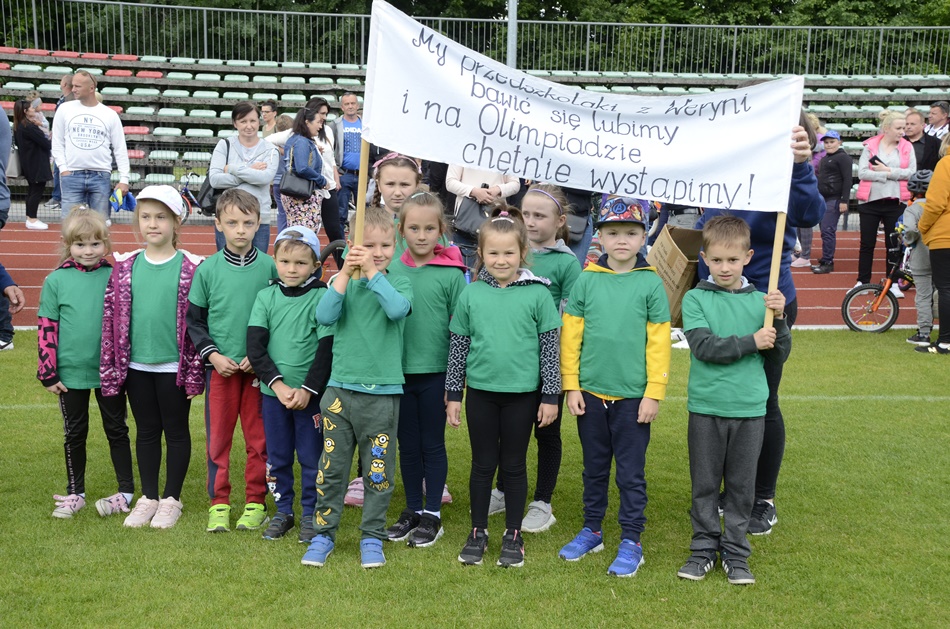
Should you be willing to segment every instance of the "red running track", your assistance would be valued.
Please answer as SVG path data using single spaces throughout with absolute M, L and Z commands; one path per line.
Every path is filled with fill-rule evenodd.
M 57 224 L 44 232 L 27 230 L 23 223 L 11 222 L 0 233 L 0 260 L 23 290 L 27 304 L 26 308 L 14 317 L 14 326 L 34 326 L 41 287 L 46 275 L 57 266 L 59 258 L 59 233 Z M 797 325 L 843 326 L 840 309 L 844 295 L 855 283 L 857 274 L 858 234 L 852 231 L 839 231 L 834 274 L 816 275 L 806 268 L 792 270 L 798 291 L 799 312 Z M 182 247 L 198 255 L 212 255 L 215 250 L 212 225 L 185 225 L 182 230 Z M 117 224 L 112 227 L 113 249 L 117 251 L 128 251 L 139 247 L 128 224 Z M 899 325 L 913 325 L 916 320 L 912 291 L 900 303 Z M 875 255 L 873 280 L 880 280 L 884 274 L 884 245 L 881 236 Z M 820 253 L 820 238 L 816 231 L 813 248 L 813 255 Z

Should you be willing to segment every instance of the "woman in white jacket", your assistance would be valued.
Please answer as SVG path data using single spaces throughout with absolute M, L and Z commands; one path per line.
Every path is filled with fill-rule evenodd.
M 232 113 L 232 122 L 238 132 L 237 136 L 222 140 L 217 145 L 213 153 L 208 175 L 212 187 L 219 189 L 239 188 L 252 194 L 260 203 L 261 225 L 253 240 L 254 246 L 267 254 L 270 240 L 270 227 L 272 210 L 270 187 L 277 170 L 278 152 L 275 146 L 259 137 L 260 115 L 257 106 L 250 102 L 241 102 L 234 106 Z M 215 231 L 217 250 L 224 248 L 225 242 L 222 232 Z
M 480 204 L 493 204 L 502 202 L 518 193 L 521 187 L 519 178 L 495 172 L 469 168 L 457 165 L 450 165 L 447 172 L 445 183 L 445 187 L 447 191 L 456 195 L 456 212 L 464 197 L 472 197 Z M 453 238 L 453 244 L 457 245 L 462 252 L 466 266 L 472 268 L 475 264 L 477 243 L 468 235 L 456 232 Z M 488 187 L 481 187 L 486 183 Z

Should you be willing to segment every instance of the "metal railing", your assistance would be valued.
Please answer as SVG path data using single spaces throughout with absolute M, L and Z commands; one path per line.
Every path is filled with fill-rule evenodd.
M 774 27 L 520 21 L 518 32 L 518 65 L 521 69 L 587 71 L 637 71 L 682 73 L 863 74 L 940 73 L 950 68 L 950 27 Z M 0 0 L 2 44 L 24 48 L 214 59 L 233 59 L 364 64 L 370 19 L 364 15 L 256 11 L 124 3 L 95 0 Z M 463 45 L 502 62 L 506 57 L 507 22 L 453 18 L 416 18 L 421 22 Z

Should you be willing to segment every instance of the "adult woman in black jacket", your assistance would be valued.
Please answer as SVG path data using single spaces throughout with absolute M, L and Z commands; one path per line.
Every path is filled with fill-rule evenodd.
M 18 100 L 14 107 L 14 138 L 17 146 L 22 176 L 28 181 L 28 187 L 26 201 L 27 229 L 46 230 L 49 226 L 37 218 L 38 207 L 47 181 L 53 180 L 50 163 L 51 153 L 51 143 L 30 113 L 31 103 L 26 100 Z

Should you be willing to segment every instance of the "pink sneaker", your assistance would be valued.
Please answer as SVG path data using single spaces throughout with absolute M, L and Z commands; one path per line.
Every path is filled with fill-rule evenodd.
M 360 476 L 351 481 L 348 485 L 344 500 L 345 506 L 362 507 L 364 500 L 364 489 L 363 480 Z
M 177 522 L 181 515 L 183 506 L 181 502 L 173 498 L 169 497 L 161 499 L 158 503 L 157 511 L 151 521 L 151 528 L 165 529 L 170 528 Z
M 811 264 L 810 260 L 803 257 L 798 257 L 791 262 L 790 266 L 794 268 L 803 268 L 807 267 L 810 268 Z
M 137 501 L 129 516 L 124 520 L 124 527 L 140 528 L 148 524 L 156 513 L 159 503 L 158 499 L 149 499 L 142 495 Z
M 448 489 L 447 484 L 445 484 L 443 488 L 441 499 L 441 504 L 449 504 L 453 502 L 453 498 Z M 426 495 L 426 483 L 424 479 L 422 487 L 423 491 L 423 495 Z
M 71 494 L 67 496 L 53 495 L 56 502 L 56 507 L 52 513 L 52 517 L 64 519 L 68 519 L 85 506 L 85 500 L 82 496 L 75 494 Z
M 130 511 L 128 503 L 124 495 L 120 492 L 106 498 L 99 499 L 95 504 L 97 510 L 100 516 L 105 517 L 119 513 L 127 513 Z

